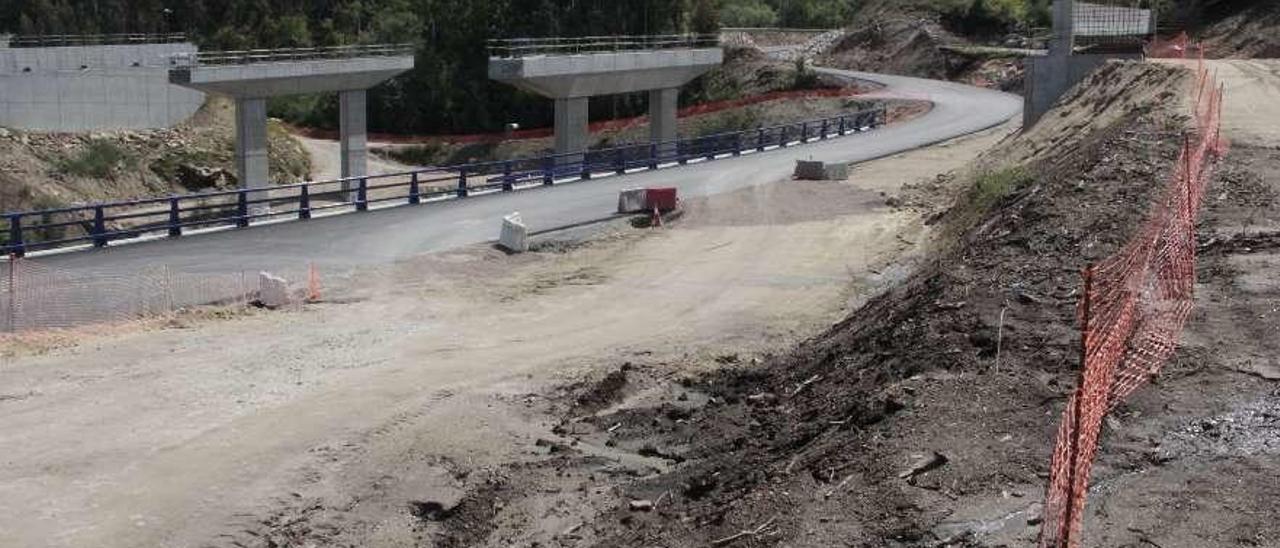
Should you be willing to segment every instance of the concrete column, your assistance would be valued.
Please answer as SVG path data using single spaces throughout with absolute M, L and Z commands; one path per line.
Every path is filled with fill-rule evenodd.
M 574 153 L 583 151 L 587 146 L 589 133 L 588 126 L 589 117 L 588 112 L 588 97 L 583 97 L 555 98 L 554 128 L 555 138 L 555 150 L 557 154 Z M 580 154 L 559 159 L 559 163 L 569 163 L 581 161 Z
M 236 98 L 236 137 L 235 162 L 241 188 L 260 188 L 268 186 L 269 182 L 267 115 L 266 98 Z
M 367 174 L 367 92 L 363 90 L 345 91 L 339 92 L 340 112 L 340 141 L 341 177 L 359 177 Z M 353 191 L 358 183 L 348 182 L 343 184 L 343 191 Z
M 1073 38 L 1074 32 L 1074 0 L 1054 0 L 1053 9 L 1053 37 L 1050 46 L 1050 56 L 1070 55 L 1073 50 L 1074 42 Z
M 649 91 L 649 110 L 650 136 L 651 142 L 666 142 L 673 141 L 678 137 L 677 126 L 677 116 L 679 88 L 667 88 Z

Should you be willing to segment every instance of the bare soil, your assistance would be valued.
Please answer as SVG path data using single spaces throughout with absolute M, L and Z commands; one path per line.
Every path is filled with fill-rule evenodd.
M 575 447 L 556 427 L 569 409 L 608 411 L 623 402 L 658 401 L 673 380 L 743 363 L 819 332 L 884 286 L 903 278 L 933 232 L 918 215 L 885 203 L 902 185 L 961 165 L 1005 135 L 1006 129 L 867 164 L 848 182 L 783 182 L 689 203 L 684 218 L 662 230 L 638 230 L 625 223 L 595 228 L 589 236 L 568 234 L 544 235 L 533 253 L 513 257 L 482 246 L 427 256 L 346 279 L 323 279 L 325 302 L 289 311 L 193 316 L 128 328 L 78 330 L 51 337 L 5 341 L 0 356 L 0 440 L 7 449 L 0 470 L 0 544 L 20 546 L 353 546 L 472 545 L 509 536 L 541 540 L 574 526 L 574 516 L 554 517 L 552 507 L 592 515 L 615 502 L 608 479 L 634 479 L 637 470 L 667 470 L 668 448 Z M 598 484 L 587 490 L 539 491 L 566 497 L 505 506 L 515 488 L 554 468 L 547 456 L 592 453 Z M 591 387 L 629 362 L 630 368 L 597 389 Z M 582 393 L 560 387 L 584 382 Z M 706 398 L 689 392 L 691 406 Z
M 572 387 L 544 408 L 562 419 L 551 431 L 558 441 L 537 465 L 509 469 L 490 504 L 498 510 L 482 529 L 445 525 L 436 538 L 469 546 L 1027 546 L 1034 543 L 1057 416 L 1077 377 L 1076 302 L 1081 268 L 1119 248 L 1145 217 L 1151 200 L 1171 174 L 1184 126 L 1185 75 L 1157 65 L 1114 64 L 1098 77 L 1130 84 L 1082 91 L 1057 115 L 1065 121 L 1081 110 L 1094 112 L 1099 124 L 1047 126 L 1010 142 L 991 157 L 1015 157 L 1034 176 L 972 221 L 964 194 L 946 213 L 928 217 L 949 226 L 960 237 L 920 270 L 818 336 L 778 355 L 726 353 L 716 360 L 724 366 L 699 376 L 640 367 L 626 372 L 629 396 L 607 409 L 579 408 L 573 402 L 600 387 Z M 1280 327 L 1280 285 L 1274 282 L 1279 159 L 1273 147 L 1243 146 L 1235 150 L 1212 187 L 1200 229 L 1203 240 L 1197 310 L 1178 353 L 1155 384 L 1139 392 L 1108 419 L 1086 520 L 1088 546 L 1277 546 L 1280 542 L 1270 524 L 1280 517 L 1280 433 L 1277 355 Z M 1228 124 L 1228 133 L 1249 134 L 1249 128 Z M 920 186 L 927 193 L 938 189 L 936 180 Z M 601 446 L 619 452 L 602 459 Z
M 237 187 L 233 158 L 234 144 L 233 104 L 227 99 L 211 98 L 192 118 L 171 129 L 131 130 L 73 133 L 55 133 L 0 129 L 0 212 L 50 208 L 94 201 L 135 199 L 179 193 L 231 188 Z M 272 180 L 284 182 L 295 182 L 310 174 L 310 162 L 307 154 L 279 123 L 273 121 L 268 129 Z M 83 157 L 93 144 L 105 145 L 119 152 L 119 157 L 112 163 L 103 166 L 103 173 L 79 173 L 65 169 L 66 163 Z

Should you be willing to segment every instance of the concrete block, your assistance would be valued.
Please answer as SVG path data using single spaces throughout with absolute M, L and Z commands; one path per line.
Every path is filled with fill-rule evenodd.
M 646 211 L 647 196 L 648 192 L 647 189 L 641 188 L 635 189 L 625 189 L 620 192 L 618 203 L 618 213 L 637 213 Z
M 823 180 L 826 176 L 824 163 L 819 161 L 810 161 L 798 160 L 796 166 L 794 174 L 795 178 L 803 180 Z
M 290 302 L 289 287 L 288 281 L 283 278 L 273 275 L 267 272 L 260 272 L 259 277 L 259 281 L 260 285 L 258 299 L 262 306 L 273 309 L 286 305 Z
M 528 251 L 528 230 L 521 217 L 518 212 L 514 212 L 504 218 L 499 239 L 499 245 L 511 252 L 516 253 L 522 253 Z
M 849 170 L 848 164 L 844 163 L 826 163 L 818 161 L 797 161 L 797 163 L 794 175 L 796 179 L 805 180 L 843 180 L 848 178 Z

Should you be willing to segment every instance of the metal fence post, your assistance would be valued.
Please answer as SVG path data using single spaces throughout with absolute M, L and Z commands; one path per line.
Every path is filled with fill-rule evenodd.
M 828 119 L 824 118 L 821 123 L 821 129 L 820 140 L 824 140 L 828 139 L 828 127 L 829 129 Z
M 361 177 L 358 183 L 356 201 L 356 211 L 366 211 L 368 207 L 367 202 L 367 177 Z
M 844 136 L 846 133 L 846 115 L 840 115 L 838 122 L 838 131 L 840 136 Z
M 650 144 L 649 149 L 649 159 L 648 168 L 651 170 L 656 170 L 658 167 L 658 145 L 656 142 Z
M 756 148 L 757 152 L 763 152 L 766 147 L 766 130 L 763 128 L 759 128 L 757 131 L 757 146 Z
M 716 155 L 716 146 L 718 138 L 714 136 L 702 139 L 702 146 L 705 159 L 709 161 L 714 160 Z
M 180 198 L 176 197 L 171 197 L 169 201 L 169 220 L 168 235 L 171 237 L 177 237 L 181 236 L 182 230 L 180 212 L 181 214 L 180 203 Z
M 625 152 L 623 148 L 620 147 L 615 150 L 615 172 L 619 175 L 625 174 L 626 167 Z
M 513 166 L 511 160 L 506 160 L 503 165 L 502 186 L 502 191 L 513 191 L 514 189 Z
M 236 226 L 242 228 L 249 227 L 247 190 L 239 189 L 237 195 L 237 219 Z
M 581 155 L 581 161 L 580 180 L 591 180 L 590 155 L 590 151 L 584 150 Z
M 808 140 L 808 122 L 800 122 L 800 134 L 799 143 L 802 144 L 806 143 Z
M 94 247 L 105 247 L 107 243 L 105 224 L 105 215 L 103 206 L 99 205 L 94 208 L 94 216 L 92 228 L 92 241 Z
M 308 184 L 304 184 L 300 187 L 298 219 L 302 220 L 311 219 L 311 210 L 309 186 Z
M 459 198 L 465 198 L 469 195 L 467 176 L 467 170 L 465 166 L 459 168 L 456 196 Z
M 555 173 L 555 156 L 548 156 L 543 158 L 543 164 L 542 168 L 543 172 L 543 186 L 550 186 L 554 185 Z
M 25 247 L 23 239 L 23 230 L 21 224 L 21 215 L 12 215 L 10 218 L 10 232 L 8 245 L 10 254 L 15 257 L 23 257 L 25 254 Z
M 788 126 L 783 126 L 779 128 L 779 148 L 786 148 L 788 145 L 788 141 L 787 137 L 788 131 Z
M 733 137 L 734 141 L 733 156 L 740 156 L 742 151 L 742 132 L 735 132 Z
M 408 201 L 409 205 L 416 205 L 420 203 L 420 193 L 418 172 L 415 171 L 410 174 L 410 183 Z
M 686 165 L 688 159 L 687 157 L 688 141 L 684 140 L 678 140 L 676 143 L 677 160 L 679 165 Z

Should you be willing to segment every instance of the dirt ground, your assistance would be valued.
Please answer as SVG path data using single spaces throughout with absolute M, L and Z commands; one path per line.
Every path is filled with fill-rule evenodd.
M 510 257 L 489 248 L 470 248 L 360 273 L 350 280 L 325 280 L 326 302 L 295 311 L 182 315 L 166 323 L 5 342 L 0 352 L 0 445 L 6 447 L 0 468 L 0 546 L 364 546 L 461 545 L 487 527 L 499 507 L 487 503 L 523 467 L 540 468 L 570 440 L 554 433 L 566 392 L 560 387 L 590 381 L 625 364 L 654 378 L 696 376 L 791 345 L 831 325 L 884 285 L 903 279 L 931 232 L 918 214 L 885 203 L 903 185 L 962 165 L 1010 131 L 1006 128 L 858 167 L 850 182 L 782 182 L 687 204 L 685 215 L 663 230 L 639 230 L 624 224 L 598 229 L 584 240 L 576 235 L 546 236 L 535 253 Z M 669 468 L 661 458 L 579 444 L 599 465 L 600 489 L 580 492 L 582 500 L 613 504 L 607 477 L 623 478 Z M 549 506 L 516 506 L 502 518 L 539 524 L 518 533 L 525 539 L 549 538 L 562 531 Z M 595 513 L 600 505 L 575 504 L 575 511 Z
M 566 529 L 550 546 L 1033 546 L 1057 416 L 1076 379 L 1076 302 L 1081 268 L 1117 249 L 1145 216 L 1149 202 L 1174 166 L 1183 123 L 1185 80 L 1162 66 L 1115 64 L 1049 119 L 1057 120 L 1006 144 L 987 160 L 1018 158 L 1032 176 L 973 222 L 956 227 L 960 240 L 913 276 L 792 351 L 697 378 L 667 381 L 664 392 L 637 381 L 638 405 L 630 405 L 627 391 L 612 390 L 624 404 L 575 421 L 581 412 L 570 409 L 560 430 L 591 445 L 602 443 L 663 459 L 672 471 L 652 470 L 619 484 L 609 512 Z M 1253 141 L 1269 123 L 1240 114 L 1259 100 L 1275 100 L 1274 82 L 1264 79 L 1228 80 L 1227 135 L 1241 138 L 1212 187 L 1200 229 L 1202 251 L 1196 313 L 1177 354 L 1153 385 L 1141 391 L 1107 420 L 1086 518 L 1086 546 L 1280 546 L 1273 524 L 1279 516 L 1280 404 L 1276 356 L 1280 317 L 1280 284 L 1275 283 L 1277 144 Z M 489 497 L 506 507 L 566 478 L 591 484 L 591 456 L 565 451 L 538 476 Z M 450 537 L 463 545 L 510 546 L 504 531 L 521 529 L 498 512 L 483 535 L 463 520 Z M 963 197 L 939 222 L 969 219 Z M 578 402 L 598 400 L 599 388 L 576 391 Z M 929 184 L 905 195 L 933 192 Z

